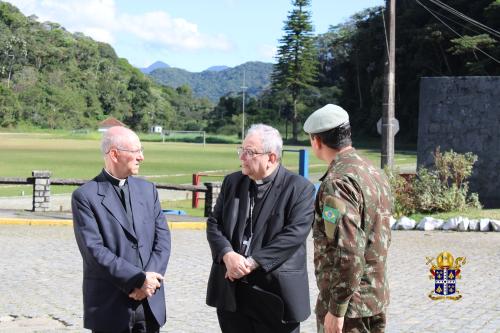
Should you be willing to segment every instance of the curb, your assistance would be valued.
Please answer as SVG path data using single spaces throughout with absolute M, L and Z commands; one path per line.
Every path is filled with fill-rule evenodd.
M 176 222 L 167 222 L 170 229 L 171 230 L 176 230 L 174 229 L 183 230 L 181 229 L 188 230 L 202 230 L 206 229 L 206 222 L 188 222 L 178 221 Z
M 18 225 L 41 226 L 72 226 L 73 224 L 72 220 L 61 220 L 39 219 L 11 218 L 0 218 L 0 225 Z M 174 222 L 167 222 L 170 229 L 173 230 L 201 230 L 206 229 L 206 222 L 199 222 L 179 221 Z

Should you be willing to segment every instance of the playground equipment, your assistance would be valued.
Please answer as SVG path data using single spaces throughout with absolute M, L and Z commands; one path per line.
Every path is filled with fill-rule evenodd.
M 205 148 L 206 142 L 206 133 L 205 131 L 201 131 L 173 130 L 166 130 L 161 133 L 162 138 L 162 142 L 165 142 L 165 139 L 167 136 L 173 138 L 175 142 L 175 138 L 176 134 L 180 134 L 181 135 L 185 134 L 189 135 L 196 134 L 201 136 L 202 138 L 203 145 Z

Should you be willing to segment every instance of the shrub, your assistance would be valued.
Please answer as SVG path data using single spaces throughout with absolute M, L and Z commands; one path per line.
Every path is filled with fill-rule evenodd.
M 445 212 L 457 210 L 461 211 L 470 207 L 481 208 L 477 193 L 469 193 L 469 185 L 467 179 L 471 176 L 474 164 L 477 160 L 477 156 L 469 152 L 464 154 L 457 153 L 452 150 L 448 152 L 442 153 L 438 147 L 434 153 L 434 168 L 430 169 L 420 168 L 414 177 L 403 177 L 396 171 L 385 169 L 389 178 L 395 200 L 394 207 L 395 216 L 410 215 L 416 213 L 426 213 Z
M 413 190 L 413 179 L 415 175 L 408 175 L 405 177 L 401 175 L 398 169 L 392 170 L 386 167 L 385 171 L 388 176 L 390 184 L 394 198 L 394 216 L 399 217 L 404 215 L 408 216 L 415 213 L 416 209 Z

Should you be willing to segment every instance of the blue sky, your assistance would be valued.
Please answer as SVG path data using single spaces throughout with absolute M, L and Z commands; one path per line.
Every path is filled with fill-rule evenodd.
M 292 7 L 291 0 L 121 0 L 8 0 L 26 15 L 35 14 L 42 21 L 51 21 L 59 23 L 72 32 L 80 31 L 97 40 L 110 43 L 120 57 L 127 58 L 132 65 L 144 68 L 158 59 L 172 66 L 198 72 L 215 65 L 235 66 L 248 61 L 258 61 L 273 62 L 278 40 L 283 34 L 283 23 Z M 312 0 L 311 12 L 315 33 L 325 33 L 328 27 L 345 21 L 353 14 L 365 8 L 384 4 L 385 0 Z

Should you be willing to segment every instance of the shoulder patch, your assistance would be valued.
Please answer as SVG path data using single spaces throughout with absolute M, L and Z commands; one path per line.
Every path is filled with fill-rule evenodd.
M 337 209 L 326 204 L 325 204 L 323 208 L 322 217 L 324 220 L 333 224 L 336 224 L 338 219 L 340 216 L 340 211 Z

